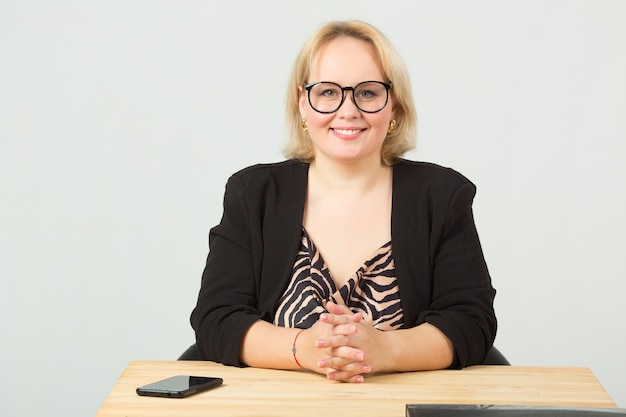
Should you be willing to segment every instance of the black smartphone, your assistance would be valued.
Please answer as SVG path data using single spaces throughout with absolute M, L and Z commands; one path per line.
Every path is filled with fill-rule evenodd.
M 223 378 L 195 376 L 182 375 L 178 375 L 153 383 L 136 388 L 136 394 L 143 396 L 151 396 L 177 398 L 181 398 L 185 397 L 220 386 L 223 382 Z

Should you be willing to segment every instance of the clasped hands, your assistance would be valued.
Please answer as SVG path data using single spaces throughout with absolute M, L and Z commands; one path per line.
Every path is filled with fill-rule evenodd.
M 353 313 L 346 307 L 329 301 L 326 305 L 327 313 L 322 313 L 318 321 L 311 328 L 304 331 L 298 341 L 298 359 L 303 366 L 326 375 L 328 379 L 345 382 L 364 382 L 364 374 L 385 370 L 385 359 L 389 353 L 384 350 L 385 333 L 376 329 L 364 320 L 361 313 Z

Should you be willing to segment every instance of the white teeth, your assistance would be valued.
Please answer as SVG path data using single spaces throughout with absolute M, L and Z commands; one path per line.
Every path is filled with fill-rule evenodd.
M 362 130 L 361 129 L 349 130 L 337 129 L 333 129 L 337 132 L 344 135 L 353 135 L 358 133 Z

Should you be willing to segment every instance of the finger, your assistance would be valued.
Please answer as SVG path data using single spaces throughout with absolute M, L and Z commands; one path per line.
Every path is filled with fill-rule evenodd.
M 339 370 L 335 370 L 335 371 L 327 373 L 326 375 L 329 380 L 344 382 L 360 383 L 364 382 L 364 376 L 361 374 Z
M 372 372 L 371 366 L 361 361 L 353 361 L 347 362 L 341 359 L 330 357 L 325 359 L 325 363 L 319 363 L 320 365 L 324 365 L 324 367 L 320 367 L 320 372 L 326 374 L 328 379 L 344 382 L 363 382 L 364 380 L 363 375 Z M 332 363 L 336 365 L 333 367 L 326 366 Z
M 357 323 L 361 322 L 362 318 L 363 320 L 363 316 L 362 312 L 356 312 L 358 313 L 354 313 L 350 318 L 353 319 L 351 320 Z
M 352 383 L 361 383 L 365 382 L 365 379 L 363 375 L 356 375 L 351 377 L 346 380 L 341 381 L 343 382 Z
M 350 372 L 356 374 L 366 374 L 372 372 L 371 366 L 363 362 L 350 362 L 341 367 L 337 367 L 334 371 Z
M 358 327 L 353 323 L 349 324 L 340 324 L 333 327 L 332 331 L 333 335 L 339 335 L 348 336 L 357 334 Z
M 338 369 L 346 368 L 348 364 L 354 362 L 350 359 L 348 359 L 337 357 L 331 357 L 333 356 L 321 359 L 317 361 L 317 366 L 321 369 L 325 369 L 329 372 L 334 371 Z M 348 370 L 347 368 L 342 370 Z
M 363 368 L 365 356 L 361 350 L 348 347 L 342 347 L 328 350 L 329 356 L 323 358 L 317 361 L 317 365 L 321 368 L 335 368 L 345 370 L 353 369 L 354 370 L 367 372 L 367 369 Z
M 329 329 L 330 333 L 329 338 L 335 336 L 348 336 L 357 334 L 358 330 L 358 326 L 352 322 L 345 324 L 339 323 L 335 324 Z M 342 339 L 338 339 L 338 343 L 345 344 L 345 341 Z
M 348 307 L 343 305 L 339 305 L 331 301 L 326 303 L 327 310 L 332 314 L 350 317 L 348 318 L 355 322 L 360 322 L 364 315 L 360 312 L 355 313 L 351 311 Z
M 326 308 L 330 313 L 340 315 L 352 315 L 353 313 L 347 306 L 343 305 L 336 304 L 336 303 L 332 301 L 328 301 L 326 304 Z
M 321 348 L 336 348 L 347 347 L 351 346 L 350 339 L 350 335 L 339 334 L 325 338 L 321 338 L 316 340 L 316 347 Z
M 316 371 L 325 375 L 328 375 L 328 373 L 334 372 L 337 370 L 333 368 L 320 368 Z
M 372 372 L 371 366 L 363 362 L 350 361 L 346 361 L 342 359 L 334 358 L 326 358 L 318 361 L 318 368 L 327 374 L 333 372 L 342 372 L 350 374 L 364 374 Z M 343 375 L 340 379 L 344 379 Z
M 343 315 L 339 315 L 326 313 L 322 313 L 320 316 L 320 321 L 330 324 L 334 325 L 347 324 L 351 324 L 355 322 L 353 321 L 351 317 Z
M 343 366 L 347 363 L 352 362 L 357 362 L 365 360 L 365 356 L 364 352 L 358 349 L 352 347 L 346 346 L 341 346 L 341 347 L 326 349 L 322 353 L 327 356 L 323 359 L 332 361 L 326 366 Z

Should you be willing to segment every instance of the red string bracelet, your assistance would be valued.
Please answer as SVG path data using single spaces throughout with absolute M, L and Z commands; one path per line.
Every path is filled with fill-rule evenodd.
M 296 346 L 296 342 L 299 336 L 304 330 L 300 330 L 296 335 L 292 346 L 292 352 L 295 363 L 301 368 L 303 368 L 301 364 L 299 362 L 296 356 L 297 351 Z

